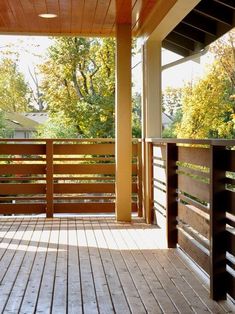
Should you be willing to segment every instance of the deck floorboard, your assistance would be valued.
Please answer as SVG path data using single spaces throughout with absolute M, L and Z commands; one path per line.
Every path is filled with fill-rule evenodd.
M 0 217 L 0 313 L 8 313 L 77 314 L 81 313 L 88 314 L 96 313 L 107 314 L 116 313 L 121 314 L 164 313 L 168 314 L 179 313 L 187 314 L 192 313 L 235 313 L 235 308 L 231 301 L 215 302 L 209 299 L 207 278 L 188 259 L 179 249 L 166 249 L 162 240 L 162 231 L 155 226 L 146 225 L 141 219 L 134 217 L 132 223 L 116 223 L 113 216 L 77 216 L 75 217 L 57 217 L 53 219 L 26 217 Z

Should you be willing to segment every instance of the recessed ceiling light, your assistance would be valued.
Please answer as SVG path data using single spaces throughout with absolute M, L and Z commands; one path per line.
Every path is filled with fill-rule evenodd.
M 57 16 L 57 15 L 52 13 L 42 13 L 44 14 L 39 14 L 39 17 L 49 19 L 58 17 Z

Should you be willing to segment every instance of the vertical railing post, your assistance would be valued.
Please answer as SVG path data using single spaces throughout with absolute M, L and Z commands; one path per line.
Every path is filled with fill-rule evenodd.
M 46 214 L 47 218 L 53 218 L 54 209 L 53 200 L 54 189 L 53 180 L 53 140 L 51 139 L 47 140 L 46 141 Z
M 141 217 L 143 216 L 142 193 L 142 143 L 140 142 L 138 142 L 137 147 L 137 171 L 138 189 L 138 216 Z
M 225 151 L 225 147 L 211 145 L 210 180 L 210 295 L 212 299 L 217 300 L 226 299 L 226 238 L 226 204 L 225 175 L 225 166 L 227 163 L 227 155 Z
M 145 191 L 144 195 L 145 199 L 144 200 L 145 204 L 146 222 L 150 224 L 153 222 L 153 144 L 150 142 L 146 142 L 145 151 L 145 170 L 146 168 L 145 175 Z
M 168 248 L 175 248 L 178 240 L 177 223 L 178 208 L 177 197 L 177 188 L 178 184 L 177 175 L 176 169 L 177 169 L 176 163 L 178 159 L 178 146 L 174 143 L 166 143 L 166 172 L 167 176 L 166 181 L 166 224 L 167 240 L 167 244 Z

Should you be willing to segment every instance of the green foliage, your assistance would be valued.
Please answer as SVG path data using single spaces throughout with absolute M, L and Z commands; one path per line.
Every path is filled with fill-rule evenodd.
M 71 123 L 65 117 L 60 114 L 56 116 L 48 119 L 44 124 L 39 126 L 36 137 L 39 138 L 77 138 L 78 136 L 77 130 L 75 126 Z
M 75 126 L 80 137 L 110 137 L 114 136 L 114 110 L 115 88 L 115 78 L 114 59 L 115 47 L 114 40 L 110 38 L 102 39 L 96 39 L 69 37 L 61 37 L 55 39 L 55 43 L 49 50 L 49 57 L 47 62 L 41 67 L 41 71 L 44 76 L 42 84 L 44 99 L 48 106 L 49 112 L 52 118 L 59 114 L 64 117 Z
M 42 89 L 44 101 L 47 105 L 51 119 L 50 121 L 57 130 L 54 134 L 62 134 L 59 130 L 61 127 L 66 128 L 75 127 L 77 136 L 82 137 L 101 138 L 114 137 L 115 129 L 115 40 L 111 38 L 97 39 L 70 37 L 62 37 L 54 39 L 54 43 L 50 48 L 47 62 L 42 65 L 40 69 L 43 76 Z M 141 134 L 140 110 L 140 95 L 136 95 L 133 101 L 133 136 L 138 138 Z M 49 125 L 47 123 L 44 130 L 40 127 L 40 134 L 48 134 L 48 129 Z M 57 117 L 58 115 L 64 119 L 63 126 Z
M 12 137 L 13 133 L 13 129 L 12 131 L 7 125 L 5 121 L 5 117 L 4 112 L 3 113 L 0 109 L 0 138 L 8 138 Z
M 141 138 L 141 95 L 137 93 L 136 93 L 133 98 L 132 105 L 133 109 L 132 110 L 132 134 L 133 138 Z
M 181 108 L 182 104 L 182 88 L 178 88 L 168 87 L 163 91 L 162 97 L 162 101 L 163 111 L 165 112 L 172 117 L 176 115 L 177 111 Z
M 235 48 L 234 42 L 235 38 L 235 33 L 234 29 L 231 33 L 214 43 L 209 50 L 215 55 L 215 60 L 208 70 L 207 74 L 194 85 L 189 84 L 180 90 L 172 88 L 165 91 L 163 95 L 163 105 L 166 112 L 170 114 L 173 113 L 174 117 L 173 125 L 163 131 L 163 136 L 167 137 L 190 138 L 234 138 L 235 136 Z M 174 108 L 178 108 L 176 114 L 174 114 Z
M 170 126 L 169 126 L 163 130 L 162 135 L 163 138 L 176 138 L 177 136 L 176 128 L 181 121 L 183 115 L 182 110 L 180 107 L 176 112 L 174 116 L 173 118 L 172 116 L 173 121 Z
M 177 137 L 182 138 L 230 138 L 234 137 L 234 114 L 235 102 L 230 98 L 231 92 L 230 87 L 230 83 L 227 76 L 216 61 L 207 75 L 192 87 L 192 86 L 185 87 L 183 92 L 182 109 L 183 116 L 181 121 L 176 126 Z
M 3 58 L 0 63 L 0 70 L 1 74 L 0 79 L 0 109 L 9 112 L 21 112 L 29 110 L 30 96 L 28 85 L 26 83 L 23 74 L 19 72 L 16 62 L 9 58 Z

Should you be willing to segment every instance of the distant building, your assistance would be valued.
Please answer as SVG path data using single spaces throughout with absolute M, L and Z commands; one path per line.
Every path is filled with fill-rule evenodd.
M 25 113 L 5 112 L 5 116 L 6 122 L 9 128 L 13 130 L 13 134 L 12 137 L 18 139 L 25 139 L 32 138 L 36 132 L 36 131 L 40 124 L 43 124 L 48 118 L 48 117 L 47 113 L 41 112 L 33 113 Z
M 46 112 L 25 112 L 27 113 L 22 113 L 25 117 L 34 121 L 40 124 L 41 124 L 45 123 L 48 119 L 48 113 Z
M 163 130 L 171 125 L 173 121 L 171 117 L 164 112 L 162 114 L 162 122 Z

